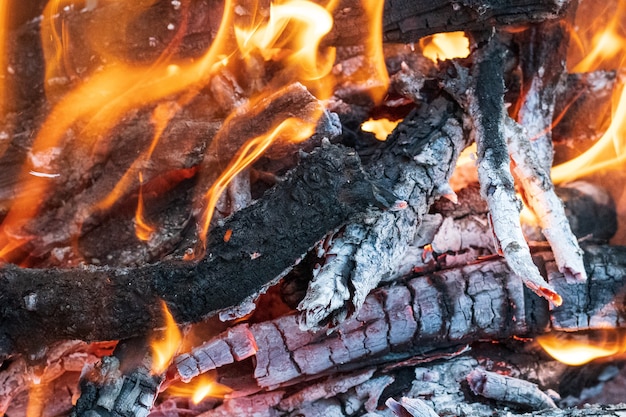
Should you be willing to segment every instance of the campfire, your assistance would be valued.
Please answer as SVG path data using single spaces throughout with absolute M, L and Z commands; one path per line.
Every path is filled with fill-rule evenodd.
M 547 415 L 623 415 L 625 324 L 626 234 L 619 223 L 625 214 L 623 164 L 626 111 L 623 63 L 626 3 L 565 0 L 386 2 L 347 0 L 177 0 L 105 1 L 39 0 L 25 6 L 8 0 L 0 4 L 0 199 L 0 412 L 9 416 L 356 416 L 519 415 L 534 411 Z

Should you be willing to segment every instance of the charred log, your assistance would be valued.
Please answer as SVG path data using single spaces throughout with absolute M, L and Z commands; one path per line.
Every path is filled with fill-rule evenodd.
M 278 187 L 270 192 L 258 203 L 237 213 L 223 225 L 212 230 L 208 243 L 208 255 L 198 263 L 169 262 L 132 269 L 118 269 L 86 267 L 69 270 L 35 270 L 6 266 L 2 276 L 2 337 L 1 350 L 3 355 L 26 350 L 37 351 L 52 341 L 77 338 L 85 340 L 116 340 L 138 335 L 158 325 L 158 298 L 165 300 L 177 321 L 181 323 L 198 321 L 215 310 L 239 303 L 272 280 L 283 275 L 323 236 L 372 204 L 380 204 L 370 181 L 365 174 L 355 153 L 337 146 L 326 146 L 311 155 Z M 223 239 L 228 230 L 232 230 L 230 239 Z

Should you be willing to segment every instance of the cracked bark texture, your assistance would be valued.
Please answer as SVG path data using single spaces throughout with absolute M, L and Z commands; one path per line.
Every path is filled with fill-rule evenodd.
M 513 171 L 522 187 L 527 204 L 537 217 L 538 223 L 543 234 L 551 246 L 558 265 L 561 272 L 575 279 L 586 280 L 586 275 L 583 260 L 583 253 L 578 244 L 577 239 L 572 231 L 562 202 L 557 195 L 549 174 L 543 167 L 537 158 L 537 154 L 525 129 L 508 117 L 505 122 L 505 128 L 508 148 L 514 164 Z
M 544 252 L 536 259 L 549 274 L 557 290 L 563 294 L 565 303 L 560 307 L 551 309 L 545 300 L 526 290 L 521 279 L 511 272 L 504 260 L 493 260 L 428 274 L 373 291 L 356 314 L 339 325 L 330 334 L 325 330 L 300 330 L 296 314 L 264 322 L 246 325 L 245 330 L 256 347 L 254 377 L 259 387 L 269 389 L 288 386 L 310 378 L 318 378 L 328 374 L 391 361 L 395 363 L 417 355 L 426 355 L 435 351 L 481 340 L 506 340 L 512 336 L 529 337 L 547 332 L 552 328 L 571 331 L 597 329 L 609 326 L 621 328 L 626 317 L 622 306 L 625 268 L 624 247 L 589 247 L 586 263 L 591 279 L 584 283 L 568 281 L 559 273 L 550 252 Z M 211 342 L 206 350 L 199 349 L 191 354 L 197 358 L 214 355 L 216 359 L 205 359 L 204 363 L 219 363 L 222 355 L 216 351 L 217 342 Z M 179 375 L 184 378 L 188 377 L 188 355 L 183 355 L 176 361 Z M 233 341 L 243 339 L 238 331 L 230 336 L 223 334 L 223 346 L 233 345 Z

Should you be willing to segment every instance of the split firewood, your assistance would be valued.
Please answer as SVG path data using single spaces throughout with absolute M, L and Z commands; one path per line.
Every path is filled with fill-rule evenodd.
M 611 298 L 623 288 L 622 272 L 624 260 L 619 257 L 624 248 L 591 247 L 587 257 L 587 268 L 592 278 L 589 284 L 569 281 L 563 278 L 549 253 L 543 253 L 541 259 L 558 291 L 564 294 L 565 305 L 550 311 L 546 302 L 523 290 L 522 280 L 507 268 L 506 262 L 499 260 L 486 261 L 453 269 L 432 273 L 376 290 L 367 297 L 362 307 L 353 318 L 346 319 L 329 334 L 324 330 L 299 330 L 297 316 L 289 315 L 265 322 L 238 326 L 175 360 L 176 375 L 185 380 L 234 362 L 237 355 L 223 354 L 233 350 L 232 346 L 241 346 L 239 355 L 245 358 L 252 354 L 256 357 L 254 377 L 259 387 L 268 388 L 285 387 L 310 378 L 323 376 L 327 373 L 352 369 L 355 364 L 367 365 L 386 362 L 387 355 L 395 361 L 409 358 L 417 353 L 428 356 L 428 352 L 482 340 L 502 340 L 513 336 L 526 337 L 546 332 L 550 322 L 555 328 L 572 331 L 587 330 L 608 325 L 620 327 L 623 313 Z M 598 304 L 591 305 L 586 300 L 598 300 Z
M 412 42 L 416 41 L 424 36 L 442 32 L 459 31 L 472 31 L 501 26 L 524 24 L 556 18 L 562 14 L 569 3 L 567 0 L 556 0 L 545 2 L 540 2 L 533 0 L 523 0 L 514 6 L 510 4 L 500 4 L 496 1 L 490 1 L 468 4 L 451 3 L 444 1 L 438 1 L 422 5 L 416 5 L 407 0 L 396 2 L 388 2 L 385 6 L 385 17 L 383 23 L 385 40 L 391 42 Z
M 268 322 L 238 325 L 175 360 L 174 372 L 182 378 L 195 376 L 216 369 L 221 372 L 228 365 L 254 355 L 254 378 L 258 392 L 245 398 L 230 400 L 226 410 L 238 404 L 252 404 L 256 395 L 265 396 L 261 389 L 270 389 L 276 406 L 287 397 L 288 387 L 322 377 L 359 368 L 377 366 L 391 362 L 395 367 L 405 359 L 407 367 L 415 355 L 438 358 L 440 349 L 483 340 L 507 340 L 512 334 L 524 337 L 543 333 L 548 329 L 550 320 L 555 328 L 572 331 L 621 326 L 625 321 L 624 310 L 613 296 L 624 288 L 624 247 L 589 247 L 586 259 L 591 280 L 586 283 L 575 283 L 565 279 L 548 253 L 543 253 L 541 262 L 549 272 L 556 288 L 564 297 L 565 305 L 550 311 L 546 302 L 524 288 L 521 280 L 509 270 L 504 260 L 494 260 L 415 278 L 402 285 L 397 284 L 377 290 L 368 297 L 356 317 L 346 320 L 331 335 L 324 331 L 300 331 L 296 315 L 281 317 Z M 130 379 L 132 374 L 125 371 L 109 381 Z M 306 402 L 315 395 L 304 388 L 307 394 L 301 398 Z M 136 353 L 143 357 L 143 349 L 134 349 Z M 93 387 L 101 387 L 102 380 Z M 322 384 L 319 392 L 326 390 Z
M 420 399 L 414 398 L 402 397 L 399 402 L 390 397 L 385 403 L 387 407 L 391 409 L 393 413 L 399 417 L 407 416 L 420 417 L 435 417 L 439 416 L 433 409 Z
M 467 377 L 477 370 L 478 362 L 470 356 L 462 356 L 450 360 L 426 366 L 419 366 L 414 369 L 415 378 L 410 389 L 403 395 L 408 399 L 400 401 L 411 405 L 412 398 L 419 400 L 418 414 L 398 414 L 402 416 L 428 416 L 429 411 L 424 414 L 419 414 L 423 410 L 432 410 L 437 415 L 449 415 L 483 417 L 494 416 L 511 417 L 524 416 L 528 417 L 533 416 L 617 416 L 626 409 L 626 404 L 619 404 L 610 406 L 588 405 L 578 408 L 545 408 L 544 404 L 552 406 L 555 402 L 547 395 L 543 393 L 539 394 L 534 387 L 524 387 L 516 391 L 515 386 L 505 387 L 502 392 L 507 392 L 517 405 L 510 402 L 503 402 L 496 406 L 484 401 L 480 401 L 478 396 L 467 394 L 461 387 L 467 383 Z M 489 372 L 489 376 L 500 382 L 512 382 L 500 374 Z M 394 416 L 391 411 L 378 411 L 381 417 Z M 526 385 L 520 379 L 512 383 Z M 486 372 L 481 370 L 478 375 L 482 377 Z M 410 410 L 406 406 L 403 410 Z
M 542 410 L 548 408 L 557 408 L 553 398 L 544 392 L 535 384 L 524 380 L 487 371 L 483 369 L 477 368 L 468 374 L 466 378 L 474 394 L 483 396 L 498 401 L 509 403 L 514 403 L 519 406 L 526 407 L 535 410 Z
M 14 409 L 19 400 L 19 396 L 30 390 L 40 388 L 44 391 L 49 391 L 57 379 L 66 374 L 75 374 L 72 384 L 77 386 L 80 373 L 85 366 L 89 366 L 97 362 L 101 356 L 110 353 L 114 344 L 108 343 L 92 346 L 80 341 L 65 341 L 54 346 L 49 350 L 44 362 L 30 363 L 25 357 L 17 358 L 7 365 L 0 374 L 0 414 L 6 414 L 10 405 Z M 71 405 L 72 396 L 65 398 L 65 406 Z M 73 389 L 70 395 L 76 394 L 77 389 Z
M 441 98 L 427 105 L 426 103 L 405 119 L 388 139 L 380 150 L 380 157 L 369 169 L 397 200 L 405 202 L 406 208 L 372 213 L 359 223 L 351 223 L 320 245 L 320 267 L 314 270 L 307 294 L 298 307 L 302 313 L 302 325 L 306 328 L 312 328 L 329 321 L 336 325 L 344 320 L 349 311 L 358 311 L 367 295 L 381 280 L 393 274 L 421 224 L 422 218 L 436 197 L 454 194 L 447 183 L 459 154 L 467 145 L 467 138 L 458 122 L 460 110 Z M 400 165 L 395 165 L 394 160 L 403 160 Z
M 155 401 L 165 375 L 152 375 L 151 370 L 151 363 L 150 354 L 148 353 L 136 363 L 130 363 L 124 358 L 120 359 L 120 354 L 105 357 L 86 372 L 86 376 L 81 379 L 81 394 L 71 414 L 72 417 L 91 417 L 100 416 L 105 417 L 113 415 L 128 417 L 147 417 Z M 122 342 L 118 345 L 117 350 L 133 349 Z M 138 345 L 143 346 L 143 339 Z

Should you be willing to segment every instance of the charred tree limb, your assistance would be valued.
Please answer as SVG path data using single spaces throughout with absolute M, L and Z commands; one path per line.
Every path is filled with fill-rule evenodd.
M 560 297 L 541 275 L 532 261 L 528 245 L 523 235 L 519 218 L 521 203 L 515 193 L 514 181 L 510 169 L 510 160 L 505 137 L 504 66 L 507 51 L 496 31 L 492 30 L 473 34 L 478 47 L 473 56 L 473 63 L 469 70 L 458 65 L 454 68 L 456 73 L 446 80 L 447 89 L 465 109 L 477 147 L 477 168 L 481 194 L 487 203 L 496 246 L 502 253 L 513 270 L 521 277 L 529 288 L 557 305 L 560 304 Z
M 315 242 L 373 204 L 378 204 L 371 182 L 365 174 L 355 152 L 341 147 L 328 145 L 311 154 L 280 185 L 269 192 L 257 203 L 236 213 L 223 225 L 210 231 L 207 256 L 197 263 L 169 262 L 132 269 L 90 268 L 38 270 L 5 266 L 0 278 L 0 318 L 1 336 L 0 351 L 4 356 L 19 351 L 36 352 L 53 341 L 78 338 L 84 340 L 116 340 L 139 335 L 159 325 L 160 316 L 158 299 L 164 299 L 178 323 L 197 322 L 213 311 L 237 304 L 291 268 Z M 230 239 L 223 239 L 229 229 Z

